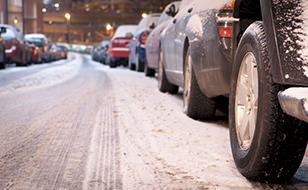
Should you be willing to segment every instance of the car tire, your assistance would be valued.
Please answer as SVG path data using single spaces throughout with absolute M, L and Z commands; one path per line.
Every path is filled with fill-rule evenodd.
M 0 70 L 5 69 L 5 63 L 4 62 L 0 62 Z
M 150 77 L 154 77 L 155 76 L 155 72 L 157 72 L 153 69 L 148 67 L 147 60 L 144 65 L 145 69 L 144 68 L 145 76 Z
M 263 23 L 258 21 L 250 25 L 242 37 L 237 50 L 231 80 L 231 89 L 229 107 L 229 124 L 231 147 L 235 163 L 240 173 L 249 179 L 257 181 L 264 181 L 274 183 L 280 183 L 290 179 L 299 167 L 304 155 L 307 143 L 307 123 L 303 122 L 284 114 L 279 105 L 277 94 L 284 87 L 273 82 L 265 33 Z
M 16 65 L 17 66 L 19 67 L 24 66 L 28 66 L 27 57 L 26 52 L 23 52 L 22 54 L 22 58 L 21 62 L 17 62 Z
M 136 70 L 139 72 L 143 72 L 144 70 L 144 62 L 141 61 L 139 55 L 139 53 L 137 53 L 136 56 Z
M 5 69 L 5 53 L 3 50 L 2 57 L 3 62 L 0 62 L 0 69 Z
M 184 112 L 190 117 L 194 119 L 202 119 L 200 120 L 210 119 L 214 117 L 216 109 L 216 103 L 215 98 L 210 98 L 205 96 L 201 91 L 197 82 L 196 76 L 193 70 L 190 47 L 189 46 L 186 52 L 184 70 L 184 90 L 183 94 L 184 106 Z
M 109 64 L 110 68 L 116 68 L 117 67 L 117 63 L 114 61 L 110 59 L 110 63 Z
M 165 73 L 165 72 L 163 64 L 164 59 L 163 58 L 163 53 L 161 49 L 160 54 L 159 61 L 158 78 L 158 87 L 161 92 L 168 92 L 172 94 L 176 94 L 178 91 L 178 86 L 174 85 L 170 83 L 169 82 Z

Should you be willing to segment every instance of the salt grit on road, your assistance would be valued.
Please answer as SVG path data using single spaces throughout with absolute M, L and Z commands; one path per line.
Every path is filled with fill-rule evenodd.
M 119 130 L 121 149 L 120 147 L 122 180 L 124 189 L 260 189 L 270 189 L 274 187 L 278 188 L 283 186 L 269 186 L 262 184 L 251 183 L 243 177 L 238 172 L 233 161 L 230 147 L 227 120 L 216 120 L 209 122 L 202 122 L 191 119 L 182 112 L 183 106 L 181 95 L 174 95 L 159 93 L 157 86 L 157 80 L 154 78 L 146 78 L 143 73 L 131 72 L 124 68 L 110 69 L 108 67 L 97 65 L 96 69 L 105 71 L 110 79 L 112 88 L 112 97 L 115 103 L 115 110 L 116 124 Z M 307 164 L 305 158 L 303 163 Z
M 200 187 L 223 187 L 229 189 L 246 189 L 252 188 L 252 185 L 238 173 L 233 162 L 229 142 L 228 128 L 225 120 L 220 124 L 216 121 L 206 123 L 191 119 L 182 112 L 183 106 L 181 95 L 175 95 L 163 94 L 158 91 L 156 78 L 146 78 L 143 73 L 129 72 L 126 69 L 120 68 L 112 70 L 106 67 L 97 66 L 97 68 L 105 71 L 112 82 L 112 94 L 115 101 L 115 114 L 120 133 L 121 155 L 121 169 L 123 177 L 123 186 L 129 189 L 187 189 Z

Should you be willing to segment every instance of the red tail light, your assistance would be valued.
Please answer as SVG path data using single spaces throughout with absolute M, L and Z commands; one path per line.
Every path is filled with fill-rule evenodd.
M 147 32 L 145 32 L 141 34 L 140 41 L 141 45 L 145 45 L 147 39 L 149 35 L 149 33 Z
M 232 36 L 232 27 L 224 27 L 220 26 L 219 28 L 218 26 L 219 36 L 222 37 L 227 37 L 231 38 Z
M 234 0 L 231 1 L 223 6 L 223 9 L 233 9 L 234 7 Z
M 6 39 L 5 44 L 6 49 L 11 49 L 13 45 L 13 42 L 11 40 L 7 40 Z
M 121 38 L 116 38 L 112 40 L 111 45 L 113 47 L 128 47 L 129 45 L 130 39 L 132 38 L 122 37 L 124 38 L 119 37 Z

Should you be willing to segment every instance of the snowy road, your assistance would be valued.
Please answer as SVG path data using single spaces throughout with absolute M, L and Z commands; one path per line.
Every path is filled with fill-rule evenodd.
M 250 182 L 240 175 L 233 162 L 229 142 L 228 126 L 226 116 L 217 116 L 216 120 L 209 122 L 201 122 L 190 119 L 182 111 L 182 100 L 181 95 L 161 94 L 157 89 L 157 82 L 155 78 L 145 78 L 143 74 L 130 71 L 125 68 L 110 69 L 106 66 L 91 61 L 89 56 L 71 54 L 68 60 L 60 61 L 50 64 L 36 65 L 25 68 L 10 68 L 0 72 L 0 190 L 8 189 L 27 190 L 49 190 L 58 189 L 79 190 L 117 189 L 130 190 L 167 189 L 299 189 L 308 189 L 308 153 L 294 178 L 287 185 L 273 185 Z

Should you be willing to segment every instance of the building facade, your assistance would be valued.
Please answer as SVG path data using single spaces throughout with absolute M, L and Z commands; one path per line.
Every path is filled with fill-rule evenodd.
M 42 11 L 43 4 L 42 0 L 0 0 L 0 20 L 1 24 L 6 24 L 11 25 L 18 29 L 20 31 L 26 34 L 27 33 L 42 33 L 43 31 L 43 20 Z

